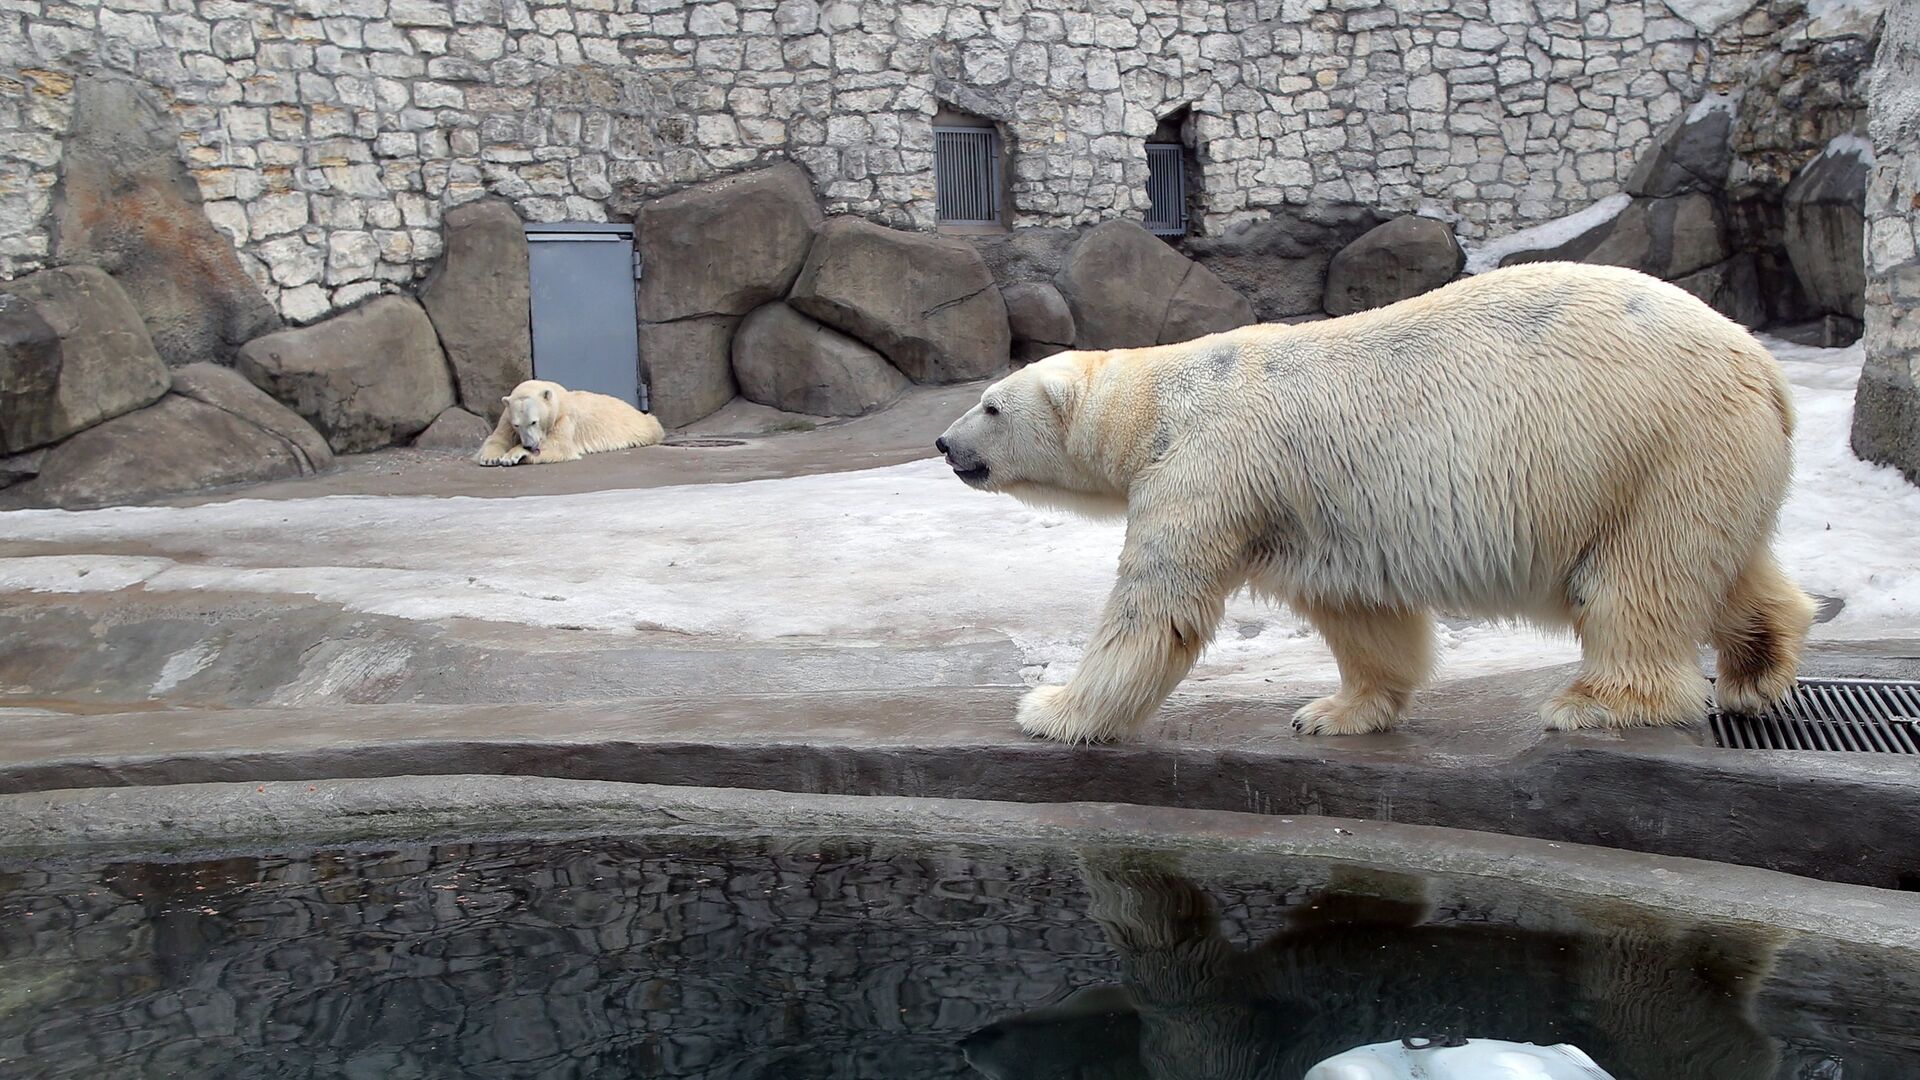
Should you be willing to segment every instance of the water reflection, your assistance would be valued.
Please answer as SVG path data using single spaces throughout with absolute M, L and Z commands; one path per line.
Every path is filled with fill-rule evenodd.
M 1920 1077 L 1920 1035 L 1906 1019 L 1920 1001 L 1920 963 L 1909 957 L 1840 955 L 1816 944 L 1652 924 L 1633 912 L 1573 912 L 1540 891 L 1496 883 L 1347 875 L 1307 859 L 1271 859 L 1178 873 L 1137 856 L 818 839 L 773 842 L 683 837 L 632 841 L 446 845 L 390 851 L 122 864 L 0 867 L 0 1077 L 384 1077 L 1045 1078 L 1295 1077 L 1316 1057 L 1420 1027 L 1582 1044 L 1627 1080 Z
M 1067 1077 L 1124 1080 L 1278 1080 L 1298 1077 L 1316 1062 L 1352 1047 L 1423 1033 L 1580 1045 L 1623 1080 L 1683 1077 L 1693 1080 L 1771 1080 L 1781 1064 L 1774 1044 L 1753 1022 L 1753 996 L 1769 965 L 1772 949 L 1765 935 L 1661 926 L 1644 918 L 1579 934 L 1520 930 L 1494 923 L 1432 924 L 1420 880 L 1379 874 L 1333 883 L 1290 912 L 1285 927 L 1248 951 L 1224 937 L 1214 903 L 1197 885 L 1177 874 L 1120 860 L 1094 858 L 1087 867 L 1091 914 L 1120 952 L 1122 985 L 1085 991 L 1060 1006 L 1011 1017 L 974 1033 L 962 1042 L 971 1064 L 991 1080 Z

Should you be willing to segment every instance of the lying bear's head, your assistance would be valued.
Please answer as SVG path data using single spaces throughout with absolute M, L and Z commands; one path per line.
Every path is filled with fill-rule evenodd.
M 521 445 L 530 451 L 537 452 L 559 418 L 562 400 L 567 391 L 558 383 L 529 379 L 516 386 L 511 394 L 502 399 Z
M 1089 375 L 1109 358 L 1106 353 L 1068 352 L 1042 359 L 993 384 L 983 393 L 980 403 L 952 424 L 935 444 L 959 479 L 979 490 L 1007 493 L 1023 501 L 1099 515 L 1125 512 L 1125 492 L 1094 460 L 1101 452 L 1101 433 L 1082 423 L 1081 410 Z

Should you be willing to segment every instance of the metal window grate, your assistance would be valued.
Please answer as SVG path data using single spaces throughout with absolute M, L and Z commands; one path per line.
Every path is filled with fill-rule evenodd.
M 1920 683 L 1861 679 L 1801 679 L 1792 693 L 1767 713 L 1756 716 L 1724 714 L 1715 709 L 1710 712 L 1709 722 L 1716 746 L 1743 749 L 1867 752 L 1920 755 Z
M 992 128 L 962 127 L 936 127 L 935 132 L 935 178 L 938 221 L 943 224 L 970 225 L 998 224 L 1000 218 L 998 136 Z
M 1176 143 L 1147 143 L 1146 148 L 1149 170 L 1147 188 L 1151 205 L 1145 223 L 1149 231 L 1162 236 L 1184 236 L 1187 230 L 1187 218 L 1184 163 L 1184 147 Z

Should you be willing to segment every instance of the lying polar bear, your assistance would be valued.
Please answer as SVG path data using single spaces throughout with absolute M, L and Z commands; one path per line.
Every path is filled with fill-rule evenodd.
M 1627 269 L 1550 263 L 1502 268 L 1381 309 L 1314 324 L 1250 326 L 1170 346 L 1053 355 L 997 382 L 935 444 L 963 482 L 1034 503 L 1127 517 L 1118 579 L 1075 676 L 1028 693 L 1017 714 L 1025 732 L 1062 741 L 1106 741 L 1132 734 L 1186 674 L 1221 620 L 1225 597 L 1242 586 L 1295 607 L 1324 635 L 1342 674 L 1340 691 L 1302 707 L 1293 724 L 1307 734 L 1352 734 L 1390 729 L 1430 670 L 1433 609 L 1572 627 L 1583 645 L 1582 669 L 1541 711 L 1552 729 L 1681 724 L 1702 719 L 1708 688 L 1694 657 L 1701 640 L 1717 648 L 1721 707 L 1758 711 L 1790 690 L 1814 606 L 1778 567 L 1768 545 L 1791 472 L 1792 409 L 1782 370 L 1755 338 L 1681 289 Z
M 660 421 L 620 399 L 598 393 L 568 390 L 553 381 L 527 380 L 502 399 L 506 407 L 496 427 L 472 460 L 486 466 L 511 466 L 531 461 L 538 464 L 574 461 L 588 454 L 659 444 L 665 437 Z

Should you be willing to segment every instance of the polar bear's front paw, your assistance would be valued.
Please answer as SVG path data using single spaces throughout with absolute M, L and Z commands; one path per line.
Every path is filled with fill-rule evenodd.
M 1391 696 L 1377 694 L 1348 696 L 1343 692 L 1311 701 L 1295 713 L 1292 723 L 1295 730 L 1306 735 L 1352 735 L 1390 730 L 1398 720 L 1400 709 Z
M 1029 735 L 1054 741 L 1073 743 L 1110 742 L 1115 736 L 1100 725 L 1075 716 L 1069 708 L 1064 686 L 1041 686 L 1024 695 L 1017 712 L 1016 721 L 1021 730 Z
M 504 453 L 496 456 L 482 456 L 477 459 L 478 463 L 485 466 L 513 466 L 523 463 L 531 456 L 529 452 L 524 446 L 516 445 Z

